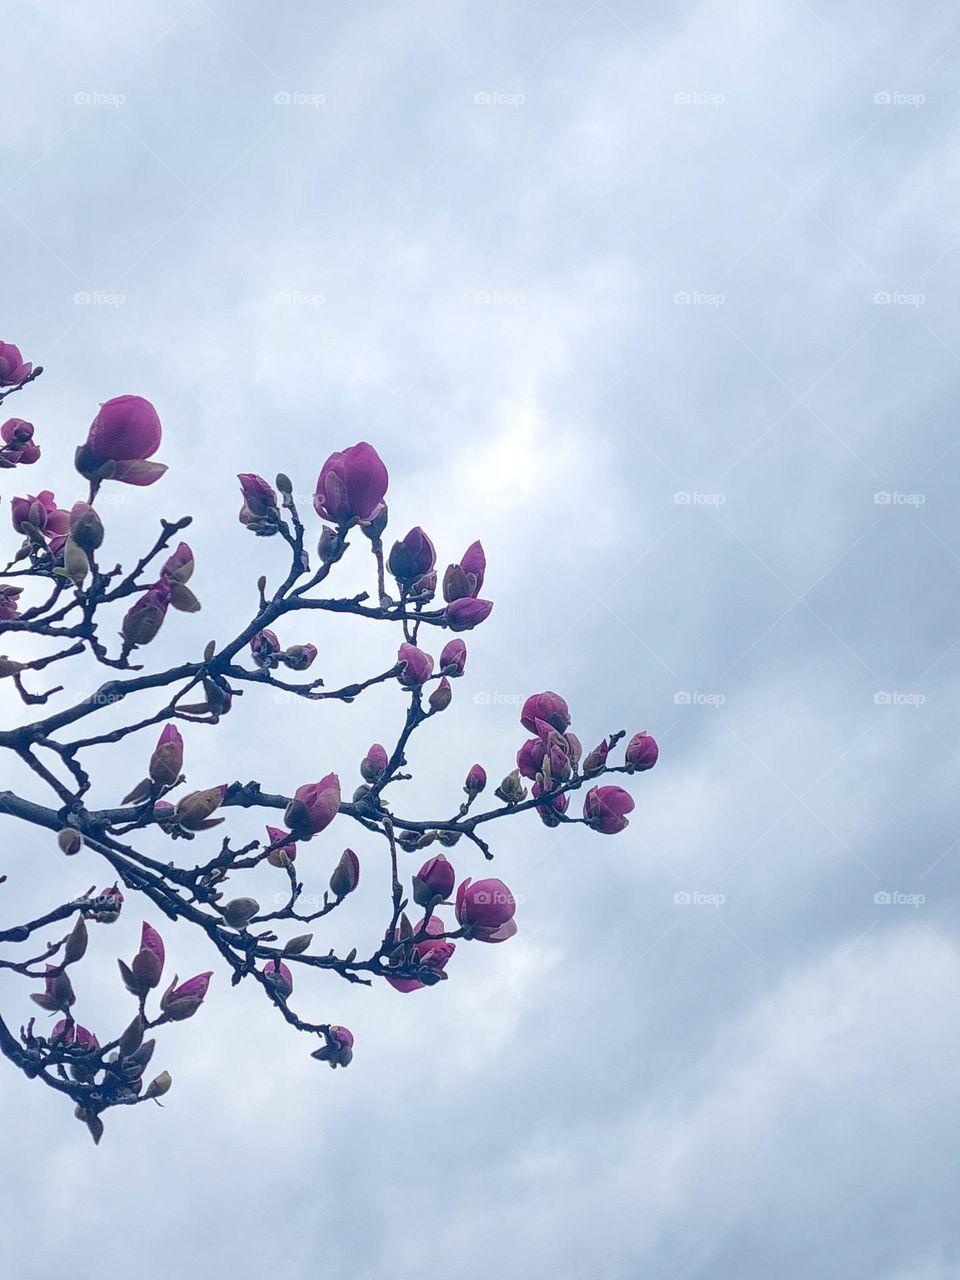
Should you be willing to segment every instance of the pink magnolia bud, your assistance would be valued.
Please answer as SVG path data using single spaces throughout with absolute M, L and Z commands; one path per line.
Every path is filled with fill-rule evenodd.
M 116 883 L 108 888 L 101 889 L 94 900 L 94 908 L 91 914 L 93 919 L 100 923 L 113 923 L 119 916 L 124 899 L 123 894 Z
M 293 992 L 293 979 L 291 971 L 287 965 L 277 959 L 266 963 L 263 968 L 262 972 L 267 983 L 282 999 L 286 1000 Z
M 452 865 L 441 853 L 425 862 L 413 879 L 413 896 L 418 905 L 429 907 L 447 898 L 452 893 L 455 882 L 455 871 Z
M 555 827 L 559 825 L 561 820 L 559 816 L 566 813 L 569 805 L 569 796 L 564 792 L 551 797 L 547 803 L 537 806 L 537 813 L 546 826 Z M 539 782 L 535 782 L 532 788 L 533 797 L 537 798 L 544 794 L 547 788 L 543 788 Z
M 505 941 L 516 933 L 516 926 L 513 919 L 516 909 L 516 902 L 513 895 L 503 882 L 495 878 L 474 882 L 467 878 L 458 888 L 456 899 L 456 916 L 459 924 L 470 932 L 470 936 L 481 941 L 495 943 Z
M 309 643 L 304 645 L 293 645 L 284 650 L 281 656 L 282 661 L 292 670 L 300 671 L 308 669 L 316 659 L 318 651 L 315 645 Z
M 605 739 L 584 758 L 582 773 L 587 777 L 595 776 L 603 771 L 606 765 L 609 749 L 609 742 Z
M 442 674 L 456 677 L 463 674 L 465 667 L 467 655 L 467 649 L 465 643 L 458 638 L 450 641 L 446 644 L 440 654 L 439 667 Z
M 326 1044 L 320 1049 L 313 1052 L 311 1056 L 317 1060 L 329 1062 L 332 1068 L 348 1066 L 352 1060 L 353 1054 L 354 1037 L 347 1028 L 339 1026 L 330 1026 L 326 1033 Z
M 398 676 L 400 684 L 409 688 L 419 687 L 429 678 L 433 671 L 434 663 L 433 657 L 413 644 L 404 642 L 399 646 L 397 660 L 404 665 Z
M 272 486 L 262 477 L 253 473 L 240 473 L 238 477 L 243 495 L 244 505 L 240 518 L 243 523 L 251 523 L 268 520 L 277 515 L 278 501 L 276 493 Z M 244 520 L 244 511 L 248 514 L 250 519 Z
M 138 486 L 151 485 L 168 470 L 165 465 L 148 461 L 160 446 L 162 435 L 160 420 L 153 405 L 141 397 L 125 394 L 103 403 L 89 430 L 86 442 L 77 452 L 76 465 L 81 474 L 90 477 L 99 475 Z
M 22 588 L 8 585 L 0 585 L 0 621 L 8 621 L 16 619 L 19 615 L 19 598 L 22 592 Z
M 30 374 L 33 368 L 32 364 L 24 362 L 19 347 L 0 341 L 0 386 L 15 386 L 23 382 Z
M 408 586 L 433 570 L 436 559 L 435 549 L 428 535 L 419 527 L 414 527 L 402 540 L 395 543 L 388 558 L 387 567 L 401 585 Z
M 643 732 L 634 735 L 627 745 L 625 756 L 626 764 L 631 771 L 645 771 L 653 767 L 657 762 L 659 754 L 658 744 L 653 737 Z
M 0 437 L 4 446 L 0 451 L 0 465 L 9 466 L 19 464 L 34 464 L 40 458 L 40 449 L 33 441 L 34 425 L 22 419 L 12 418 L 0 426 Z
M 66 1019 L 61 1019 L 54 1025 L 49 1038 L 51 1042 L 66 1047 L 75 1047 L 84 1052 L 90 1052 L 100 1047 L 96 1035 L 83 1026 Z
M 295 862 L 297 853 L 295 841 L 283 830 L 268 825 L 266 829 L 269 839 L 269 845 L 274 846 L 266 859 L 271 865 L 280 867 L 284 865 L 283 860 L 284 855 L 291 862 Z
M 180 776 L 183 763 L 183 739 L 175 725 L 169 724 L 164 727 L 150 761 L 148 772 L 151 780 L 161 785 L 172 786 Z
M 485 788 L 487 784 L 487 777 L 486 772 L 480 764 L 474 764 L 470 769 L 467 774 L 464 786 L 464 790 L 469 796 L 473 797 L 481 793 Z
M 562 733 L 567 729 L 570 723 L 570 715 L 566 701 L 558 694 L 548 691 L 527 697 L 521 712 L 521 724 L 530 731 L 538 732 L 536 720 L 543 721 Z
M 140 948 L 130 965 L 129 972 L 135 981 L 136 994 L 145 994 L 159 984 L 165 960 L 164 944 L 160 935 L 151 925 L 143 921 Z
M 37 495 L 29 495 L 25 498 L 15 497 L 11 500 L 11 513 L 14 530 L 19 533 L 29 533 L 31 527 L 41 532 L 45 530 L 51 517 L 57 510 L 53 493 L 46 490 Z
M 443 676 L 437 686 L 431 693 L 428 699 L 428 703 L 432 711 L 439 712 L 446 709 L 450 704 L 452 697 L 452 691 L 450 683 L 447 677 Z
M 199 1008 L 207 992 L 212 973 L 208 971 L 189 979 L 177 986 L 176 977 L 161 999 L 161 1010 L 169 1020 L 180 1021 L 191 1017 Z
M 542 769 L 546 750 L 544 742 L 539 738 L 534 738 L 525 742 L 518 751 L 516 759 L 519 771 L 525 778 L 536 779 Z
M 184 584 L 190 579 L 194 571 L 195 565 L 194 555 L 188 544 L 181 542 L 173 553 L 164 563 L 160 573 L 165 577 Z
M 618 786 L 607 785 L 590 788 L 584 800 L 583 817 L 594 830 L 606 834 L 614 834 L 623 830 L 628 824 L 627 814 L 635 808 L 635 802 L 628 792 Z
M 253 659 L 257 666 L 263 669 L 269 669 L 276 666 L 281 652 L 281 645 L 275 633 L 268 629 L 263 629 L 255 634 L 250 641 L 250 648 Z
M 121 633 L 127 644 L 133 647 L 145 645 L 154 639 L 159 631 L 170 603 L 171 592 L 169 584 L 166 579 L 162 578 L 143 594 L 127 612 L 121 625 Z
M 46 964 L 44 978 L 44 993 L 31 993 L 31 999 L 42 1008 L 51 1012 L 57 1011 L 67 1013 L 75 1000 L 75 995 L 67 972 L 57 966 Z
M 313 502 L 318 515 L 340 525 L 371 519 L 380 507 L 388 486 L 388 473 L 376 450 L 366 442 L 361 442 L 343 451 L 332 454 L 323 465 L 319 476 Z
M 285 821 L 295 838 L 306 840 L 325 829 L 338 814 L 341 798 L 340 784 L 338 775 L 331 773 L 315 784 L 305 784 L 296 790 L 294 798 L 288 806 L 285 815 Z
M 374 784 L 379 781 L 387 769 L 389 760 L 386 750 L 380 743 L 373 743 L 360 765 L 360 771 L 363 778 L 369 783 Z
M 477 597 L 483 585 L 486 565 L 485 554 L 480 541 L 476 541 L 469 546 L 461 559 L 460 567 L 466 576 L 470 587 L 471 596 Z
M 441 937 L 430 936 L 415 944 L 409 950 L 409 955 L 405 958 L 408 964 L 418 966 L 418 977 L 386 977 L 387 982 L 397 990 L 406 993 L 434 984 L 439 981 L 447 963 L 456 950 L 455 944 Z M 443 923 L 436 916 L 428 916 L 419 922 L 414 931 L 414 936 L 424 933 L 431 935 L 442 935 L 445 931 Z M 396 936 L 399 941 L 399 930 Z
M 492 602 L 469 597 L 465 597 L 453 601 L 447 605 L 446 614 L 447 624 L 451 630 L 458 631 L 470 630 L 479 625 L 488 617 L 493 607 Z
M 343 853 L 337 866 L 334 870 L 330 878 L 329 884 L 331 892 L 338 898 L 344 897 L 357 887 L 360 876 L 360 865 L 358 857 L 354 851 L 347 849 Z

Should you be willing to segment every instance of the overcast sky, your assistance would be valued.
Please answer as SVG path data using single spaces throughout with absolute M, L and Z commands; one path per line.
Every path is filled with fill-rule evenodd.
M 308 493 L 327 453 L 366 437 L 389 465 L 392 532 L 426 526 L 444 565 L 481 537 L 495 613 L 477 634 L 451 710 L 420 733 L 410 816 L 448 808 L 475 759 L 499 778 L 522 740 L 516 702 L 543 687 L 565 693 L 587 746 L 614 729 L 649 729 L 663 745 L 659 767 L 633 782 L 639 804 L 624 836 L 544 830 L 532 814 L 498 826 L 495 870 L 521 898 L 518 938 L 499 948 L 461 945 L 443 986 L 410 995 L 298 978 L 303 1015 L 353 1027 L 358 1045 L 350 1071 L 329 1073 L 251 990 L 231 991 L 221 968 L 197 1019 L 162 1036 L 156 1059 L 176 1080 L 165 1107 L 110 1113 L 99 1150 L 62 1100 L 10 1070 L 0 1071 L 2 1273 L 41 1280 L 69 1267 L 154 1280 L 224 1274 L 410 1280 L 427 1270 L 504 1279 L 956 1280 L 960 1079 L 957 790 L 960 531 L 957 526 L 960 198 L 959 27 L 952 5 L 772 0 L 666 4 L 602 0 L 362 3 L 14 0 L 4 3 L 0 218 L 4 307 L 0 335 L 48 370 L 14 405 L 35 423 L 45 457 L 31 473 L 7 473 L 2 495 L 48 485 L 68 504 L 80 494 L 70 457 L 102 399 L 131 391 L 158 405 L 169 476 L 104 508 L 112 555 L 136 557 L 161 517 L 193 512 L 200 615 L 171 615 L 154 656 L 190 658 L 249 618 L 257 572 L 279 573 L 282 548 L 239 527 L 236 471 L 286 472 Z M 404 701 L 391 687 L 349 709 L 279 705 L 249 693 L 220 729 L 187 729 L 187 775 L 194 786 L 254 777 L 283 792 L 334 769 L 353 786 L 365 746 L 396 739 Z M 3 827 L 4 900 L 53 905 L 106 878 L 89 854 L 65 864 L 54 843 Z M 343 818 L 307 851 L 321 885 L 346 842 L 364 863 L 363 891 L 328 945 L 364 944 L 383 926 L 383 849 Z M 133 954 L 141 913 L 130 901 L 119 924 L 95 930 L 77 1014 L 113 1035 L 130 1012 L 113 959 Z M 361 678 L 390 664 L 394 637 L 334 620 L 281 637 L 316 642 L 329 684 Z M 111 804 L 142 774 L 153 736 L 101 760 L 95 796 Z M 207 968 L 201 942 L 163 923 L 172 968 Z M 370 587 L 370 567 L 356 551 L 341 582 Z M 13 1023 L 30 1012 L 22 987 L 3 985 Z M 456 848 L 460 875 L 483 873 L 469 850 Z

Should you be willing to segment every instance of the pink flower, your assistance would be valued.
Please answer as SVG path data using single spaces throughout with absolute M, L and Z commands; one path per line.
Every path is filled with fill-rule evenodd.
M 433 657 L 414 645 L 404 642 L 399 646 L 397 658 L 402 665 L 402 669 L 398 675 L 399 682 L 405 687 L 412 688 L 420 686 L 427 681 L 433 672 L 434 662 Z
M 171 593 L 169 582 L 162 578 L 143 594 L 127 612 L 121 624 L 121 634 L 129 646 L 139 646 L 147 644 L 158 634 L 170 603 Z
M 491 943 L 499 943 L 513 936 L 517 930 L 514 920 L 516 901 L 511 892 L 501 880 L 494 878 L 473 882 L 468 877 L 458 888 L 456 899 L 456 916 L 459 924 L 469 931 L 469 936 L 478 940 Z
M 426 861 L 413 879 L 413 897 L 420 906 L 429 907 L 449 897 L 453 890 L 455 882 L 455 871 L 452 864 L 441 854 Z
M 432 975 L 441 973 L 456 950 L 455 944 L 441 937 L 428 937 L 410 947 L 409 964 L 417 964 L 420 976 L 416 978 L 386 977 L 387 982 L 397 990 L 406 993 L 431 985 L 438 980 Z M 416 927 L 414 935 L 425 932 L 431 936 L 445 933 L 444 924 L 434 916 L 423 919 Z
M 464 786 L 464 790 L 470 797 L 474 797 L 482 792 L 485 788 L 487 784 L 487 777 L 486 772 L 480 764 L 474 764 L 470 769 L 467 774 Z
M 446 614 L 447 625 L 454 631 L 463 631 L 472 629 L 482 623 L 489 615 L 493 607 L 493 602 L 468 597 L 464 597 L 455 600 L 447 605 Z
M 0 464 L 31 464 L 36 462 L 40 455 L 40 449 L 33 441 L 34 425 L 20 418 L 12 418 L 0 426 L 0 438 L 5 446 L 0 450 Z
M 273 960 L 266 963 L 263 968 L 262 972 L 268 984 L 282 999 L 286 1000 L 293 992 L 293 979 L 291 971 L 286 964 L 278 960 Z
M 178 985 L 175 980 L 161 998 L 161 1010 L 169 1020 L 180 1021 L 191 1017 L 199 1008 L 207 992 L 212 973 L 208 971 L 193 977 Z
M 584 799 L 583 817 L 594 830 L 606 834 L 614 834 L 623 830 L 628 824 L 627 814 L 635 808 L 635 802 L 628 792 L 618 786 L 608 785 L 591 788 Z
M 311 1054 L 314 1059 L 329 1062 L 332 1068 L 348 1066 L 352 1060 L 353 1054 L 354 1037 L 347 1028 L 339 1026 L 330 1026 L 325 1033 L 326 1041 L 325 1045 Z
M 535 779 L 542 769 L 544 757 L 546 753 L 546 746 L 540 738 L 534 738 L 525 742 L 517 752 L 516 762 L 521 774 L 528 779 Z
M 634 735 L 627 744 L 625 758 L 627 766 L 633 771 L 645 771 L 653 767 L 657 762 L 659 754 L 658 744 L 653 737 L 643 732 Z
M 19 347 L 0 341 L 0 386 L 16 386 L 23 382 L 30 374 L 33 368 L 32 363 L 24 363 Z
M 388 569 L 402 586 L 409 586 L 424 575 L 433 570 L 436 560 L 435 548 L 427 534 L 418 526 L 408 532 L 402 540 L 395 543 L 388 558 Z
M 0 621 L 8 621 L 13 620 L 19 616 L 19 598 L 22 592 L 22 588 L 8 585 L 0 585 Z
M 589 777 L 601 773 L 606 766 L 609 749 L 608 739 L 603 739 L 600 744 L 588 753 L 583 762 L 583 775 Z
M 442 674 L 453 676 L 459 676 L 463 674 L 465 668 L 467 653 L 465 642 L 457 638 L 448 642 L 440 653 L 439 668 Z
M 521 712 L 521 724 L 531 732 L 538 732 L 537 719 L 543 721 L 562 733 L 567 729 L 570 723 L 570 715 L 566 701 L 558 694 L 548 691 L 527 697 Z
M 298 788 L 285 813 L 285 821 L 295 838 L 306 840 L 325 829 L 338 814 L 341 798 L 340 782 L 337 775 L 332 773 L 314 784 L 306 784 Z
M 365 781 L 373 785 L 380 780 L 387 769 L 389 760 L 386 750 L 380 743 L 374 743 L 370 748 L 360 764 L 360 772 Z
M 380 506 L 388 486 L 388 473 L 376 450 L 366 442 L 361 442 L 343 451 L 332 454 L 324 464 L 319 475 L 314 500 L 314 508 L 321 517 L 342 525 L 370 519 Z
M 163 564 L 161 571 L 162 576 L 180 583 L 186 583 L 192 575 L 195 567 L 194 555 L 188 544 L 181 542 L 173 553 Z
M 267 519 L 277 513 L 278 503 L 275 489 L 262 477 L 253 473 L 240 473 L 238 477 L 243 495 L 244 505 L 240 518 L 243 523 Z M 244 511 L 249 516 L 249 520 L 244 520 Z
M 486 564 L 484 551 L 480 542 L 474 542 L 466 551 L 460 563 L 449 565 L 443 579 L 443 598 L 449 603 L 463 598 L 476 597 L 483 584 Z
M 99 1048 L 97 1037 L 85 1027 L 66 1019 L 61 1019 L 54 1025 L 49 1038 L 51 1042 L 66 1047 L 75 1047 L 85 1052 L 89 1052 Z
M 267 859 L 270 864 L 276 866 L 283 866 L 280 854 L 284 854 L 291 862 L 295 861 L 297 854 L 296 842 L 286 831 L 267 825 L 266 829 L 269 839 L 268 844 L 272 847 Z
M 253 659 L 258 667 L 269 669 L 277 665 L 281 648 L 280 642 L 274 632 L 268 629 L 264 629 L 254 634 L 250 641 L 250 647 Z
M 162 435 L 161 423 L 153 405 L 141 396 L 123 395 L 103 403 L 89 430 L 86 442 L 78 451 L 76 465 L 82 475 L 92 477 L 112 463 L 112 468 L 101 473 L 108 478 L 139 486 L 151 485 L 168 470 L 165 465 L 148 461 L 160 446 Z
M 169 724 L 164 727 L 150 761 L 148 773 L 151 780 L 162 785 L 171 786 L 176 782 L 181 772 L 183 761 L 183 739 L 175 725 Z
M 142 923 L 140 948 L 127 969 L 121 962 L 121 972 L 127 985 L 135 994 L 144 995 L 158 985 L 162 974 L 165 958 L 164 944 L 158 932 L 146 922 Z

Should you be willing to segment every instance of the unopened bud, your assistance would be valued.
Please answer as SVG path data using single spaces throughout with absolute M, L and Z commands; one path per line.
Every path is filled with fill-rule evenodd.
M 62 852 L 69 856 L 77 854 L 82 846 L 82 838 L 80 832 L 72 828 L 64 828 L 58 834 L 57 838 L 59 846 Z
M 166 1094 L 169 1090 L 172 1084 L 172 1078 L 168 1071 L 163 1071 L 149 1083 L 143 1097 L 150 1099 L 156 1099 Z
M 445 675 L 427 699 L 430 707 L 433 712 L 440 712 L 448 707 L 452 698 L 452 691 L 450 683 Z
M 260 904 L 255 899 L 248 897 L 240 897 L 230 901 L 223 907 L 222 911 L 225 922 L 232 928 L 243 929 L 260 910 Z

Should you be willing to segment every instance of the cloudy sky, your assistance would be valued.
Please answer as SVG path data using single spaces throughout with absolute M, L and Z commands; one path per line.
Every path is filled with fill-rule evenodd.
M 500 825 L 495 870 L 521 898 L 519 937 L 503 948 L 460 947 L 443 986 L 411 995 L 301 979 L 303 1014 L 353 1027 L 358 1051 L 349 1072 L 327 1072 L 257 997 L 217 976 L 201 1018 L 164 1035 L 157 1058 L 176 1078 L 165 1108 L 112 1112 L 99 1150 L 60 1099 L 8 1070 L 0 1074 L 3 1133 L 0 1262 L 6 1275 L 43 1280 L 65 1267 L 133 1268 L 141 1280 L 226 1273 L 408 1280 L 437 1265 L 467 1277 L 957 1280 L 960 962 L 957 807 L 960 538 L 956 520 L 960 146 L 956 91 L 960 30 L 950 5 L 772 0 L 663 4 L 605 0 L 355 3 L 146 0 L 138 4 L 5 2 L 0 191 L 4 337 L 48 370 L 15 404 L 35 422 L 45 456 L 28 480 L 76 498 L 70 455 L 102 399 L 130 391 L 153 399 L 164 421 L 164 482 L 105 510 L 111 549 L 135 557 L 161 517 L 193 512 L 200 615 L 171 618 L 155 657 L 197 656 L 207 639 L 230 637 L 249 617 L 257 572 L 279 573 L 280 549 L 237 526 L 236 471 L 286 472 L 307 492 L 328 452 L 367 437 L 388 461 L 392 529 L 426 526 L 444 564 L 481 536 L 496 612 L 475 637 L 453 708 L 419 735 L 410 808 L 447 808 L 475 759 L 499 777 L 522 739 L 516 701 L 543 687 L 566 694 L 582 739 L 647 728 L 662 742 L 661 764 L 635 782 L 638 805 L 627 834 L 609 840 L 578 827 L 547 833 L 531 814 Z M 370 740 L 392 741 L 404 712 L 399 693 L 383 688 L 352 709 L 289 706 L 249 695 L 221 728 L 187 730 L 187 776 L 197 786 L 253 777 L 282 792 L 334 769 L 351 780 Z M 8 826 L 0 853 L 10 901 L 51 905 L 104 878 L 100 867 Z M 109 1031 L 130 1013 L 113 960 L 133 952 L 140 916 L 132 902 L 118 925 L 96 931 L 78 1011 Z M 393 637 L 330 621 L 283 639 L 315 641 L 328 684 L 358 679 L 390 665 Z M 365 862 L 364 892 L 329 944 L 369 941 L 382 925 L 382 850 L 354 827 L 314 850 L 320 884 L 347 839 Z M 137 741 L 100 764 L 96 796 L 111 804 L 140 776 L 153 741 Z M 207 958 L 188 931 L 163 926 L 181 975 Z M 371 582 L 360 552 L 343 569 L 344 592 Z M 29 1012 L 22 989 L 3 986 L 11 1021 Z M 461 875 L 480 870 L 458 847 Z

